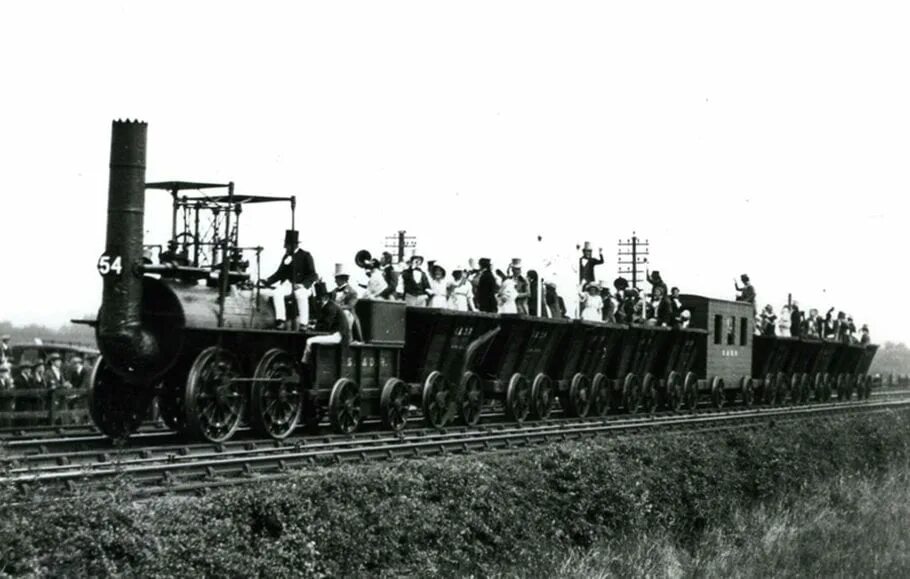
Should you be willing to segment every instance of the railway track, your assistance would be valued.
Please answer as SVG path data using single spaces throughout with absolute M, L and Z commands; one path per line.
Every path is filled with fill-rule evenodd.
M 362 461 L 434 456 L 459 453 L 512 451 L 557 441 L 577 440 L 608 434 L 623 436 L 665 430 L 704 430 L 738 428 L 774 420 L 829 416 L 847 413 L 881 411 L 910 406 L 910 395 L 895 398 L 885 397 L 876 400 L 734 410 L 684 415 L 633 416 L 536 422 L 521 424 L 493 424 L 471 429 L 462 428 L 444 431 L 419 429 L 405 431 L 399 435 L 388 433 L 366 433 L 354 435 L 296 439 L 282 442 L 242 441 L 217 446 L 207 445 L 159 446 L 123 449 L 106 453 L 87 453 L 56 456 L 26 455 L 7 463 L 2 482 L 69 489 L 102 489 L 115 484 L 126 484 L 139 496 L 167 493 L 192 492 L 215 487 L 248 483 L 284 477 L 293 470 L 310 466 Z

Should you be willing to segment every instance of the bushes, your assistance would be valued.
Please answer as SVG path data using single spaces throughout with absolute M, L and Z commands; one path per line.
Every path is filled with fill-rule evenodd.
M 122 573 L 140 575 L 283 576 L 294 575 L 483 573 L 509 564 L 532 565 L 538 553 L 584 548 L 614 536 L 631 536 L 655 528 L 681 544 L 696 543 L 704 532 L 728 518 L 733 509 L 768 499 L 785 499 L 796 491 L 843 473 L 884 471 L 892 461 L 910 459 L 910 410 L 881 415 L 844 417 L 700 434 L 665 434 L 624 439 L 600 439 L 505 455 L 487 455 L 313 469 L 278 483 L 252 484 L 196 498 L 169 497 L 134 504 L 125 491 L 106 496 L 79 496 L 67 501 L 47 502 L 35 497 L 3 509 L 0 531 L 4 569 L 12 574 L 47 571 L 69 575 Z

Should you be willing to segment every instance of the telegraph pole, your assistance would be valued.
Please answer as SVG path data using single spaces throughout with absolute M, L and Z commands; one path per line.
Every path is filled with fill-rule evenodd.
M 618 268 L 618 272 L 620 276 L 631 276 L 631 288 L 638 289 L 638 284 L 641 267 L 648 263 L 649 248 L 649 242 L 638 237 L 634 231 L 631 239 L 622 240 L 618 240 L 618 256 L 617 260 Z
M 385 237 L 385 250 L 394 250 L 397 257 L 397 263 L 402 263 L 405 258 L 405 248 L 417 248 L 416 236 L 407 236 L 405 230 L 399 230 L 396 235 Z

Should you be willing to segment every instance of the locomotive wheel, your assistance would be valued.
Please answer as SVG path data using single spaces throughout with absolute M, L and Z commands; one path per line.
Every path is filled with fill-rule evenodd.
M 748 377 L 742 377 L 740 381 L 740 395 L 743 406 L 747 408 L 752 408 L 754 401 L 754 394 L 752 380 Z
M 570 384 L 567 409 L 569 415 L 576 417 L 585 417 L 589 414 L 591 406 L 592 398 L 591 382 L 587 376 L 577 372 L 573 377 Z
M 102 433 L 115 440 L 124 440 L 137 430 L 148 411 L 151 401 L 151 395 L 145 389 L 126 383 L 108 366 L 100 355 L 90 375 L 89 407 L 91 418 Z
M 635 414 L 639 412 L 641 408 L 641 382 L 637 375 L 633 373 L 628 373 L 625 378 L 623 386 L 623 403 L 627 412 Z
M 232 380 L 241 373 L 236 358 L 228 351 L 215 345 L 202 351 L 195 360 L 186 380 L 185 399 L 188 426 L 192 435 L 213 442 L 222 442 L 230 438 L 239 426 L 246 404 L 246 399 L 242 386 Z
M 479 422 L 484 402 L 484 397 L 483 384 L 479 376 L 473 372 L 468 371 L 464 375 L 461 382 L 462 399 L 461 406 L 461 418 L 466 425 L 473 426 Z
M 335 383 L 331 391 L 329 402 L 329 415 L 330 423 L 335 431 L 342 434 L 349 434 L 355 432 L 359 427 L 362 421 L 361 399 L 359 386 L 351 380 L 346 378 L 340 378 Z
M 776 403 L 782 405 L 789 400 L 789 381 L 787 377 L 782 371 L 777 374 L 775 381 L 776 383 Z
M 510 379 L 506 395 L 506 415 L 507 419 L 520 423 L 524 422 L 530 412 L 531 406 L 531 388 L 526 377 L 515 372 Z
M 592 392 L 591 409 L 591 413 L 596 416 L 605 416 L 609 408 L 610 404 L 611 391 L 609 381 L 605 375 L 601 373 L 597 373 L 594 377 L 591 388 Z
M 692 372 L 687 372 L 684 384 L 685 408 L 690 412 L 694 412 L 697 410 L 698 400 L 698 377 Z
M 297 426 L 301 416 L 304 396 L 304 389 L 293 358 L 284 350 L 275 348 L 267 351 L 258 364 L 253 376 L 254 380 L 251 390 L 251 425 L 256 433 L 280 440 L 290 435 Z
M 678 412 L 682 410 L 685 400 L 682 376 L 677 371 L 671 371 L 667 379 L 667 402 L 669 409 L 674 412 Z
M 409 389 L 406 383 L 399 379 L 395 378 L 390 378 L 386 382 L 382 390 L 380 404 L 381 417 L 384 428 L 399 432 L 406 426 L 408 419 L 409 405 Z
M 454 415 L 454 406 L 453 393 L 443 375 L 438 371 L 432 371 L 425 381 L 422 399 L 422 403 L 425 420 L 428 426 L 440 429 L 445 427 Z
M 660 402 L 659 391 L 659 386 L 657 378 L 652 373 L 646 373 L 643 381 L 641 390 L 642 408 L 649 414 L 654 414 L 657 410 Z
M 722 409 L 726 400 L 725 387 L 723 379 L 719 377 L 713 377 L 711 388 L 711 395 L 712 405 L 717 409 Z
M 536 376 L 532 385 L 532 390 L 531 394 L 532 404 L 531 412 L 532 416 L 538 419 L 545 419 L 549 417 L 552 411 L 554 402 L 553 391 L 553 383 L 550 377 L 545 374 L 541 373 Z

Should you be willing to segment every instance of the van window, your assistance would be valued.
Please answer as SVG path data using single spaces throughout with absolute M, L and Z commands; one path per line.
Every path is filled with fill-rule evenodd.
M 740 346 L 746 346 L 748 339 L 748 318 L 742 317 L 740 320 Z
M 723 319 L 721 315 L 715 315 L 714 320 L 714 344 L 721 344 L 723 329 Z
M 726 339 L 726 345 L 736 345 L 735 323 L 736 319 L 734 315 L 727 318 Z

